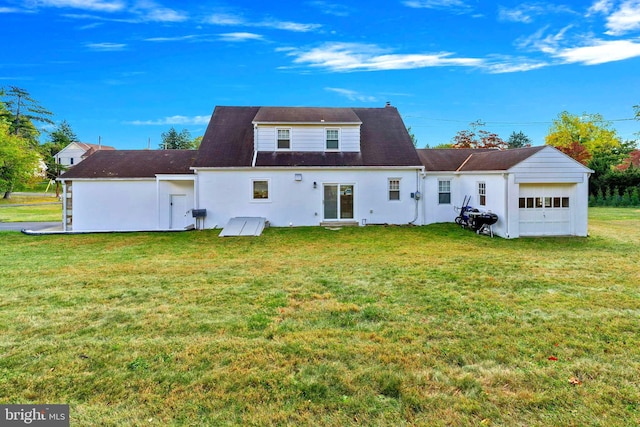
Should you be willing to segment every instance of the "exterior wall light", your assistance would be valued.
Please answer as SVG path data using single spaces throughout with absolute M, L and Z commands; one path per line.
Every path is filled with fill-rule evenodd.
M 313 184 L 313 188 L 316 189 L 317 188 L 317 184 L 314 180 Z

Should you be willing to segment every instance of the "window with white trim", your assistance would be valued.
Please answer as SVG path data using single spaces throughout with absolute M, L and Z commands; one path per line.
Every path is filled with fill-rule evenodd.
M 389 196 L 388 196 L 390 201 L 399 201 L 400 199 L 400 179 L 398 178 L 390 178 L 388 181 L 388 192 Z
M 451 204 L 451 180 L 438 180 L 438 198 L 439 196 L 438 204 Z
M 256 179 L 252 181 L 252 199 L 256 201 L 265 201 L 269 200 L 269 180 L 264 180 Z
M 325 130 L 326 140 L 326 144 L 325 146 L 327 150 L 338 150 L 339 148 L 339 129 L 327 129 Z
M 290 129 L 277 129 L 277 144 L 276 146 L 278 150 L 286 150 L 291 149 Z
M 478 202 L 480 206 L 486 206 L 486 183 L 484 182 L 478 182 L 477 184 L 478 192 Z

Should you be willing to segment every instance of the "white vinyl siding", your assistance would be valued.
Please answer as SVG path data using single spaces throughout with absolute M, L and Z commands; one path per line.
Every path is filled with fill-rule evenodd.
M 326 126 L 299 125 L 290 127 L 291 149 L 298 152 L 319 152 L 326 151 Z M 339 151 L 344 152 L 360 152 L 360 129 L 359 125 L 342 125 L 330 129 L 339 129 Z M 287 126 L 275 126 L 259 125 L 255 133 L 256 141 L 256 147 L 258 151 L 267 152 L 277 151 L 277 129 L 283 129 Z

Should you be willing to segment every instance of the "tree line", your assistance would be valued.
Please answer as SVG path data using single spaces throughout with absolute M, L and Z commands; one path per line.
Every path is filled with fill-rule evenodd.
M 638 195 L 640 191 L 640 151 L 636 140 L 622 140 L 610 123 L 599 114 L 584 113 L 578 116 L 563 110 L 553 121 L 545 140 L 545 144 L 553 146 L 594 171 L 589 180 L 590 206 L 640 206 Z M 494 133 L 484 129 L 485 123 L 479 120 L 470 124 L 469 128 L 456 133 L 450 143 L 440 145 L 434 148 L 452 148 L 511 149 L 531 146 L 531 139 L 521 131 L 512 133 L 506 141 Z M 633 107 L 635 119 L 640 120 L 640 104 Z
M 54 125 L 53 113 L 44 107 L 24 89 L 14 86 L 4 88 L 0 88 L 0 192 L 6 200 L 10 197 L 14 189 L 34 184 L 43 180 L 55 180 L 67 167 L 56 162 L 55 155 L 71 143 L 80 141 L 67 120 L 62 120 L 52 131 L 40 131 L 35 124 Z M 161 134 L 162 141 L 159 145 L 159 149 L 198 149 L 202 136 L 192 138 L 188 130 L 177 131 L 173 128 Z M 56 180 L 56 196 L 59 196 L 59 184 Z M 45 141 L 40 143 L 43 132 Z

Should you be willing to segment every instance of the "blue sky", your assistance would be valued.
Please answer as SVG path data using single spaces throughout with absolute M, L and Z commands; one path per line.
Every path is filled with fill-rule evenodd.
M 397 108 L 418 139 L 419 146 L 448 143 L 456 132 L 481 119 L 486 129 L 506 138 L 514 131 L 522 131 L 533 139 L 535 145 L 543 144 L 552 120 L 565 110 L 573 114 L 599 113 L 612 123 L 623 139 L 633 139 L 640 123 L 631 119 L 634 105 L 640 104 L 640 0 L 529 1 L 437 0 L 371 0 L 366 2 L 315 0 L 263 2 L 240 0 L 171 2 L 164 0 L 0 0 L 0 38 L 4 41 L 0 63 L 0 86 L 17 86 L 27 90 L 54 114 L 56 121 L 67 120 L 82 142 L 101 143 L 121 149 L 146 148 L 150 137 L 152 149 L 160 144 L 160 135 L 171 127 L 188 129 L 194 137 L 203 134 L 215 105 L 366 107 L 383 107 L 388 100 Z

